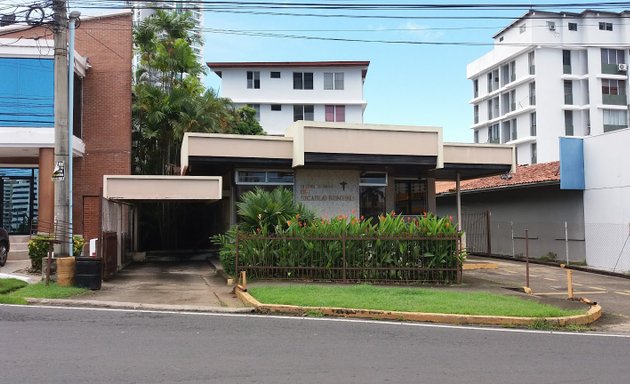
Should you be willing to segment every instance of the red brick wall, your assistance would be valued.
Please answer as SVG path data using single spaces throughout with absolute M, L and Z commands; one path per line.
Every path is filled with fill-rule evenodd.
M 131 118 L 132 54 L 132 17 L 130 13 L 82 20 L 80 27 L 76 30 L 75 49 L 80 55 L 87 57 L 90 66 L 83 83 L 83 141 L 85 145 L 85 153 L 83 157 L 74 159 L 73 216 L 74 232 L 88 238 L 98 237 L 100 225 L 99 209 L 103 175 L 108 174 L 129 174 L 131 170 Z M 41 37 L 52 40 L 52 35 L 49 30 L 40 27 L 3 36 L 3 38 L 18 37 L 28 38 Z
M 132 57 L 133 53 L 132 40 L 132 16 L 128 15 L 83 21 L 76 33 L 76 51 L 88 58 L 91 67 L 88 71 L 83 84 L 83 140 L 86 146 L 85 157 L 75 160 L 74 171 L 75 180 L 73 195 L 75 203 L 74 214 L 75 232 L 84 234 L 86 238 L 98 237 L 99 231 L 100 217 L 94 218 L 98 213 L 99 202 L 87 196 L 100 196 L 104 174 L 129 174 L 131 170 L 131 149 Z

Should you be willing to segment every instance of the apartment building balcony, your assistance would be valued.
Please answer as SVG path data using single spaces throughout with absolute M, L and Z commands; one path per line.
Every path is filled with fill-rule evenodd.
M 602 100 L 603 104 L 610 105 L 627 105 L 627 96 L 625 95 L 617 95 L 605 94 L 603 95 L 602 96 Z

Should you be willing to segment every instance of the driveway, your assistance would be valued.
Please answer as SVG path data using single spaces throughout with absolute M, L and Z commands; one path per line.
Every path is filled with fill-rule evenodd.
M 630 333 L 630 279 L 574 270 L 572 270 L 573 278 L 574 296 L 587 298 L 602 305 L 603 311 L 602 318 L 591 326 L 597 331 Z M 515 288 L 525 286 L 526 278 L 525 263 L 516 261 L 473 257 L 472 260 L 481 260 L 498 264 L 498 269 L 488 269 L 464 271 L 464 283 L 485 287 L 500 286 L 506 288 Z M 565 269 L 554 266 L 530 264 L 530 287 L 536 296 L 552 298 L 567 298 L 567 274 Z
M 182 262 L 172 263 L 160 262 L 157 263 L 132 264 L 116 274 L 111 280 L 103 282 L 101 290 L 95 291 L 73 298 L 77 300 L 165 305 L 212 307 L 243 307 L 242 303 L 231 292 L 232 288 L 226 285 L 226 281 L 218 275 L 208 262 Z

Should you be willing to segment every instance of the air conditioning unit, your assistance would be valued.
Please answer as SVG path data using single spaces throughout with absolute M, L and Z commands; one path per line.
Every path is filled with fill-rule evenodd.
M 617 63 L 617 67 L 618 71 L 627 71 L 628 69 L 628 64 L 623 63 L 619 63 L 618 65 Z

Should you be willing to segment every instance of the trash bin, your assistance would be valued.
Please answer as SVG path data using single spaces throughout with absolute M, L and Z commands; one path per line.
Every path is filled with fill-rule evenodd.
M 97 290 L 101 289 L 102 275 L 102 259 L 94 257 L 76 257 L 75 268 L 75 277 L 74 275 L 75 286 L 83 288 L 87 288 L 93 290 Z

